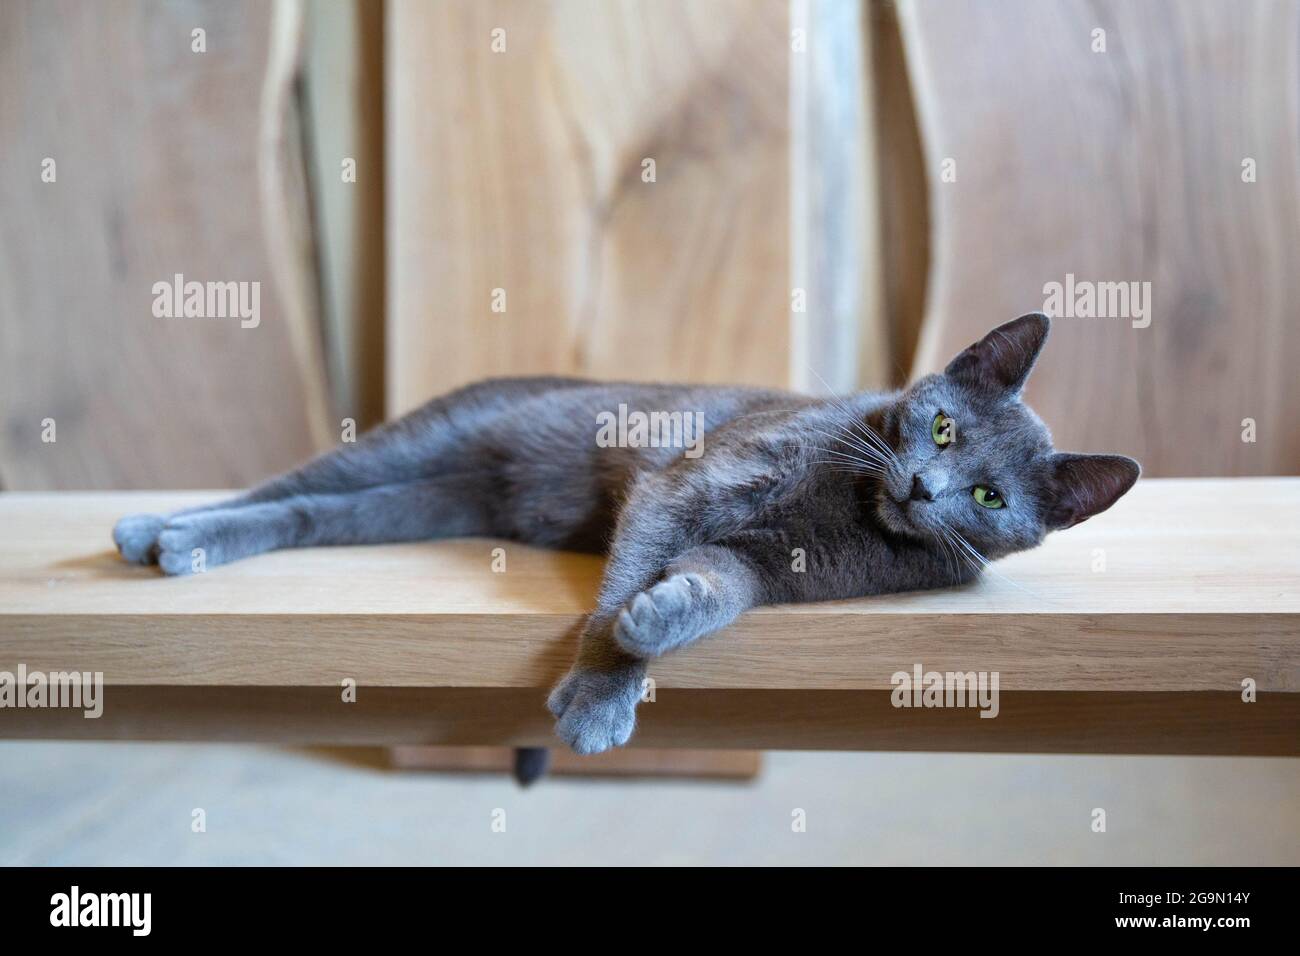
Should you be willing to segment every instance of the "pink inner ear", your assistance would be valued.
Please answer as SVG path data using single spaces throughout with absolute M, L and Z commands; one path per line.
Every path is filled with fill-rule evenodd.
M 1135 461 L 1121 456 L 1060 454 L 1055 457 L 1055 477 L 1057 484 L 1057 498 L 1049 514 L 1048 524 L 1056 528 L 1068 528 L 1108 508 L 1132 487 L 1140 473 L 1140 467 Z
M 1085 520 L 1096 512 L 1091 510 L 1087 501 L 1072 488 L 1063 488 L 1050 512 L 1048 523 L 1051 527 L 1058 529 L 1065 529 L 1073 526 Z
M 1050 326 L 1050 320 L 1040 313 L 1030 313 L 998 327 L 954 358 L 944 372 L 951 377 L 965 380 L 985 386 L 1019 391 L 1030 373 L 1045 342 Z

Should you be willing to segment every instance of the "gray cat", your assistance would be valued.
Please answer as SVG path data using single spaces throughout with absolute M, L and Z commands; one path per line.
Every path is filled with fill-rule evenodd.
M 1141 469 L 1123 456 L 1055 453 L 1046 427 L 1019 397 L 1049 331 L 1048 317 L 1033 313 L 1003 325 L 958 355 L 941 374 L 924 377 L 903 392 L 859 394 L 845 400 L 820 400 L 768 389 L 596 383 L 559 377 L 490 380 L 462 388 L 230 501 L 167 516 L 135 515 L 118 521 L 113 537 L 126 560 L 158 564 L 166 574 L 190 573 L 192 549 L 203 548 L 208 567 L 277 548 L 390 542 L 472 535 L 503 537 L 549 547 L 609 554 L 597 603 L 584 628 L 576 661 L 546 701 L 560 737 L 581 754 L 625 744 L 632 733 L 648 660 L 723 628 L 751 607 L 774 603 L 828 600 L 966 584 L 990 561 L 1038 545 L 1051 530 L 1066 528 L 1108 508 L 1134 484 Z M 620 441 L 601 440 L 603 427 L 622 406 L 633 411 L 681 413 L 703 423 L 703 449 L 628 431 Z

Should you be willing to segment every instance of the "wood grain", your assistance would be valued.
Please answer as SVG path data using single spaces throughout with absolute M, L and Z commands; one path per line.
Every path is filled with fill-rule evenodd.
M 982 719 L 971 709 L 904 709 L 892 707 L 887 691 L 681 690 L 662 691 L 653 704 L 642 704 L 631 747 L 761 749 L 1300 756 L 1300 694 L 1265 694 L 1248 705 L 1235 693 L 1014 692 L 1002 694 L 998 718 Z M 337 688 L 174 687 L 153 685 L 107 687 L 102 717 L 88 721 L 76 710 L 0 710 L 0 738 L 181 740 L 341 745 L 554 746 L 556 741 L 541 689 L 365 687 L 353 703 L 343 703 Z
M 877 126 L 875 166 L 878 172 L 877 187 L 885 306 L 889 344 L 889 383 L 894 387 L 906 386 L 913 368 L 925 312 L 930 230 L 927 190 L 928 177 L 895 4 L 874 1 L 868 4 L 872 71 L 869 84 Z
M 299 368 L 316 370 L 302 380 L 308 406 L 319 413 L 308 417 L 313 447 L 323 450 L 335 442 L 335 431 L 326 420 L 329 402 L 324 372 L 322 309 L 317 246 L 305 151 L 302 90 L 306 24 L 306 0 L 274 0 L 269 27 L 270 40 L 259 111 L 258 171 L 260 183 L 260 207 L 268 261 L 278 293 L 293 363 Z
M 930 191 L 933 254 L 928 313 L 915 371 L 930 372 L 995 324 L 1045 306 L 1044 284 L 1066 280 L 1151 282 L 1150 327 L 1136 329 L 1127 318 L 1060 318 L 1027 395 L 1067 449 L 1131 453 L 1152 476 L 1295 474 L 1300 468 L 1300 377 L 1294 373 L 1300 358 L 1300 271 L 1294 266 L 1300 235 L 1300 6 L 1295 0 L 1236 4 L 1205 0 L 1058 0 L 1012 0 L 990 5 L 947 0 L 900 4 L 908 62 L 920 113 Z M 1246 417 L 1257 422 L 1257 442 L 1241 440 Z M 941 181 L 941 163 L 956 163 L 956 182 Z M 1106 52 L 1094 52 L 1095 30 L 1105 30 Z M 1255 182 L 1242 181 L 1245 161 L 1255 162 Z
M 305 359 L 279 293 L 263 228 L 258 169 L 261 97 L 269 50 L 270 8 L 254 2 L 193 5 L 16 1 L 0 6 L 0 305 L 0 478 L 7 489 L 243 486 L 295 463 L 318 448 L 311 435 L 322 419 L 319 365 Z M 152 286 L 179 273 L 192 281 L 261 282 L 261 322 L 256 328 L 241 328 L 240 320 L 154 317 Z M 191 52 L 191 29 L 206 28 L 207 53 Z M 56 442 L 42 442 L 42 420 L 55 419 Z M 56 160 L 56 182 L 42 182 L 42 161 Z
M 790 385 L 810 394 L 843 394 L 863 388 L 880 389 L 890 387 L 890 336 L 884 308 L 884 263 L 878 226 L 874 98 L 868 95 L 872 55 L 863 18 L 863 5 L 855 0 L 794 0 L 791 6 L 792 53 L 790 59 L 790 136 L 791 270 L 793 287 L 804 294 L 804 301 L 792 310 Z
M 304 66 L 304 121 L 308 128 L 314 228 L 320 259 L 321 294 L 331 388 L 337 417 L 353 417 L 360 431 L 383 420 L 384 311 L 383 4 L 361 0 L 309 0 Z M 346 158 L 356 161 L 355 181 L 344 180 L 342 164 Z
M 0 523 L 9 531 L 0 543 L 0 669 L 101 670 L 108 685 L 337 686 L 348 677 L 365 686 L 545 688 L 567 668 L 582 618 L 592 604 L 600 570 L 598 559 L 479 539 L 391 546 L 280 551 L 183 579 L 126 564 L 106 548 L 113 519 L 123 513 L 192 503 L 205 496 L 132 494 L 0 496 Z M 1251 677 L 1262 693 L 1300 690 L 1300 480 L 1143 480 L 1116 507 L 1076 528 L 1052 536 L 1042 548 L 996 564 L 997 573 L 969 588 L 839 602 L 757 609 L 729 629 L 652 664 L 651 674 L 660 688 L 887 689 L 898 670 L 998 671 L 1003 691 L 1237 691 Z M 491 571 L 495 547 L 505 548 L 506 573 Z
M 787 384 L 789 364 L 788 5 L 780 0 L 725 0 L 716 3 L 565 0 L 424 3 L 417 0 L 388 3 L 388 413 L 394 416 L 456 385 L 493 374 L 576 373 L 605 377 Z M 491 311 L 494 289 L 505 290 L 505 313 Z M 504 30 L 504 52 L 492 52 L 492 32 Z M 655 182 L 643 182 L 643 161 L 655 162 Z

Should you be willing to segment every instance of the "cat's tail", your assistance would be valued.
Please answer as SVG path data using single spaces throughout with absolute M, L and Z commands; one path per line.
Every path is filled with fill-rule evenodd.
M 520 786 L 527 787 L 543 776 L 547 771 L 550 761 L 550 752 L 548 748 L 542 747 L 521 747 L 514 750 L 514 759 L 513 776 Z

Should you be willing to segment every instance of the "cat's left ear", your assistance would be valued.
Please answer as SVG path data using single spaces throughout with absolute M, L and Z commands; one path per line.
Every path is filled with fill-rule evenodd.
M 998 327 L 954 358 L 944 371 L 948 377 L 987 389 L 1017 393 L 1022 389 L 1046 341 L 1050 327 L 1050 319 L 1044 313 L 1029 313 Z
M 1133 486 L 1141 472 L 1140 464 L 1132 458 L 1116 455 L 1093 455 L 1058 453 L 1052 456 L 1053 478 L 1054 485 L 1047 515 L 1047 524 L 1050 529 L 1061 529 L 1073 526 L 1107 509 Z

